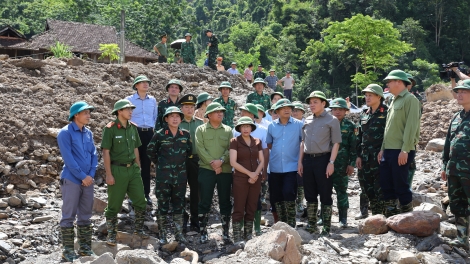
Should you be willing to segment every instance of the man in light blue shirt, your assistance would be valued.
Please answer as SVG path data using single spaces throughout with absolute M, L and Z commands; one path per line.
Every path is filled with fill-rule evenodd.
M 296 213 L 295 203 L 297 188 L 297 166 L 299 157 L 300 145 L 302 138 L 301 132 L 303 123 L 291 117 L 294 106 L 288 99 L 281 99 L 276 104 L 274 108 L 274 112 L 279 115 L 279 119 L 273 121 L 268 127 L 268 133 L 266 142 L 271 150 L 269 162 L 270 174 L 268 181 L 271 197 L 275 200 L 270 203 L 274 203 L 280 220 L 287 223 L 295 229 L 296 223 L 295 217 Z
M 231 68 L 230 68 L 226 71 L 232 75 L 239 74 L 239 71 L 235 68 L 237 68 L 237 66 L 236 62 L 232 62 L 231 64 Z
M 142 75 L 134 79 L 133 88 L 137 92 L 125 98 L 131 102 L 136 107 L 133 111 L 131 121 L 136 125 L 142 145 L 139 148 L 139 153 L 141 168 L 141 175 L 144 187 L 145 196 L 148 205 L 152 205 L 152 202 L 150 198 L 150 185 L 151 179 L 150 174 L 151 162 L 146 153 L 148 144 L 152 138 L 154 132 L 153 128 L 156 122 L 158 114 L 158 106 L 155 97 L 148 94 L 148 92 L 151 82 L 146 76 Z
M 84 126 L 90 122 L 90 113 L 95 108 L 84 102 L 76 102 L 71 106 L 68 120 L 71 122 L 60 130 L 57 137 L 60 152 L 64 162 L 60 183 L 63 203 L 62 208 L 62 216 L 60 223 L 63 247 L 62 258 L 66 261 L 72 261 L 78 258 L 74 251 L 74 222 L 76 219 L 79 249 L 78 252 L 82 256 L 94 254 L 91 249 L 92 227 L 90 219 L 92 215 L 92 210 L 94 198 L 93 188 L 94 184 L 94 178 L 98 162 L 96 148 L 94 144 L 92 132 Z

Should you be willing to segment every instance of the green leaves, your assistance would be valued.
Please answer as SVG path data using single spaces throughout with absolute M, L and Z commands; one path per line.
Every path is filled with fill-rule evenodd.
M 54 45 L 50 47 L 50 50 L 53 54 L 55 58 L 71 58 L 73 57 L 73 53 L 71 51 L 71 47 L 65 44 L 61 43 L 57 41 Z
M 102 53 L 100 57 L 98 58 L 101 59 L 108 58 L 110 62 L 115 61 L 117 61 L 119 58 L 120 49 L 118 45 L 119 44 L 110 43 L 112 44 L 99 44 L 100 48 L 99 49 Z

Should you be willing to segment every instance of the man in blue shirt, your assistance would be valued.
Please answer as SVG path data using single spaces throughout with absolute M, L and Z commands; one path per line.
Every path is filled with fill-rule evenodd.
M 132 88 L 138 92 L 125 98 L 131 102 L 136 107 L 133 111 L 131 121 L 136 124 L 139 136 L 142 144 L 139 148 L 139 155 L 141 163 L 141 175 L 144 187 L 145 196 L 148 205 L 152 205 L 152 202 L 150 198 L 150 185 L 151 179 L 150 174 L 151 162 L 147 155 L 147 146 L 150 142 L 154 133 L 153 127 L 157 119 L 158 113 L 158 108 L 156 98 L 148 94 L 148 92 L 151 82 L 146 76 L 142 75 L 137 77 L 136 78 Z
M 295 228 L 296 224 L 295 216 L 296 214 L 295 202 L 297 189 L 297 165 L 299 157 L 300 145 L 302 138 L 301 132 L 303 123 L 300 121 L 291 117 L 294 106 L 288 99 L 280 99 L 274 107 L 274 112 L 279 115 L 279 119 L 273 121 L 268 127 L 268 132 L 266 142 L 271 151 L 269 160 L 270 174 L 268 181 L 271 198 L 274 198 L 270 202 L 275 204 L 276 209 L 281 221 L 285 222 Z
M 232 75 L 239 74 L 239 71 L 235 68 L 237 68 L 237 66 L 236 62 L 232 62 L 231 64 L 231 68 L 230 68 L 226 71 Z
M 92 132 L 84 126 L 90 122 L 90 114 L 95 108 L 84 102 L 77 102 L 71 105 L 69 119 L 70 123 L 61 129 L 57 137 L 59 147 L 64 163 L 60 183 L 63 203 L 62 210 L 62 216 L 60 223 L 63 245 L 62 259 L 71 262 L 78 257 L 74 251 L 74 222 L 76 219 L 79 249 L 78 252 L 81 256 L 89 256 L 93 254 L 91 249 L 92 227 L 90 219 L 92 215 L 92 210 L 94 198 L 93 188 L 94 184 L 94 177 L 98 162 L 96 148 L 94 144 Z

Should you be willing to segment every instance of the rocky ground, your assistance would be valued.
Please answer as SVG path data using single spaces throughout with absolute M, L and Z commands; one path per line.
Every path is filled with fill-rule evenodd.
M 182 79 L 186 92 L 190 91 L 196 94 L 203 90 L 217 96 L 217 86 L 222 81 L 229 80 L 234 87 L 234 98 L 241 105 L 251 89 L 241 78 L 227 74 L 185 65 L 144 65 L 136 63 L 121 65 L 97 64 L 75 60 L 63 61 L 54 59 L 42 61 L 23 59 L 0 61 L 0 91 L 4 104 L 0 111 L 0 175 L 2 182 L 0 189 L 0 263 L 60 263 L 60 239 L 58 222 L 60 218 L 61 196 L 58 181 L 62 162 L 55 138 L 58 129 L 67 123 L 68 109 L 74 101 L 85 100 L 96 107 L 90 126 L 95 135 L 96 145 L 100 144 L 102 127 L 112 119 L 110 112 L 115 101 L 132 93 L 131 87 L 133 78 L 140 74 L 146 74 L 152 81 L 152 94 L 160 100 L 164 95 L 164 85 L 172 78 Z M 439 176 L 440 166 L 440 152 L 420 150 L 416 159 L 418 168 L 413 185 L 415 212 L 388 219 L 373 217 L 366 220 L 355 220 L 354 215 L 358 212 L 360 187 L 356 176 L 350 178 L 348 191 L 350 202 L 347 229 L 339 228 L 336 206 L 334 210 L 331 237 L 323 238 L 305 232 L 306 219 L 298 218 L 296 231 L 281 222 L 272 227 L 273 221 L 271 212 L 263 210 L 263 235 L 248 242 L 243 249 L 223 241 L 220 220 L 216 199 L 211 214 L 209 233 L 212 241 L 203 245 L 198 243 L 198 233 L 187 232 L 188 246 L 171 243 L 163 249 L 156 239 L 155 206 L 149 207 L 146 225 L 152 238 L 142 241 L 131 235 L 133 211 L 126 202 L 119 217 L 118 247 L 110 248 L 105 243 L 105 231 L 103 212 L 107 202 L 106 187 L 101 179 L 103 168 L 101 163 L 97 175 L 93 221 L 94 226 L 93 247 L 99 258 L 81 258 L 77 263 L 188 263 L 185 261 L 211 263 L 374 263 L 386 262 L 407 263 L 470 263 L 467 254 L 461 250 L 447 246 L 445 242 L 457 234 L 450 212 L 441 210 L 441 200 L 445 198 L 447 188 Z M 438 101 L 424 104 L 420 145 L 423 149 L 431 139 L 445 136 L 445 129 L 452 115 L 459 108 L 454 101 Z

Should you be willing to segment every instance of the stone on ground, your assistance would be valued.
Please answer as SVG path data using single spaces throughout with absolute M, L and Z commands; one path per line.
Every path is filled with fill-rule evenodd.
M 118 252 L 115 259 L 115 263 L 120 264 L 160 264 L 167 263 L 161 259 L 154 251 L 141 249 L 136 249 L 134 250 L 127 250 Z
M 398 264 L 418 264 L 420 263 L 416 256 L 412 253 L 408 251 L 402 250 L 399 251 L 391 250 L 388 255 L 387 261 L 390 262 L 394 262 Z
M 425 149 L 429 151 L 442 152 L 444 148 L 445 143 L 445 139 L 439 138 L 435 139 L 433 139 L 428 142 Z
M 426 211 L 412 211 L 414 212 L 405 213 L 392 216 L 387 219 L 387 225 L 397 233 L 406 234 L 410 234 L 423 237 L 424 236 L 431 236 L 434 232 L 438 230 L 440 221 L 440 217 L 437 213 Z
M 444 221 L 448 219 L 448 218 L 447 214 L 443 211 L 441 207 L 431 203 L 425 203 L 427 202 L 423 203 L 413 209 L 415 211 L 428 211 L 436 213 L 440 215 L 441 216 L 441 220 Z
M 359 224 L 359 233 L 362 234 L 375 234 L 373 235 L 383 234 L 388 232 L 389 228 L 387 225 L 387 220 L 385 216 L 380 214 L 378 215 L 374 215 L 369 217 L 365 219 L 363 223 Z

